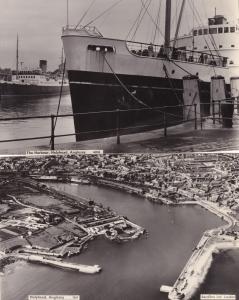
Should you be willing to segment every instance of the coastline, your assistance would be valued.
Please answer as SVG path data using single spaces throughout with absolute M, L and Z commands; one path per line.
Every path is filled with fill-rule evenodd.
M 230 229 L 234 225 L 239 222 L 233 217 L 229 215 L 232 211 L 229 209 L 220 207 L 216 204 L 204 200 L 186 201 L 182 201 L 178 203 L 172 203 L 161 198 L 153 197 L 146 197 L 142 189 L 136 188 L 129 185 L 118 183 L 105 179 L 100 179 L 93 183 L 95 184 L 104 186 L 134 194 L 135 194 L 154 203 L 160 204 L 177 206 L 178 205 L 198 205 L 203 208 L 212 213 L 226 222 L 227 223 L 214 229 L 205 231 L 202 237 L 189 260 L 188 261 L 168 295 L 170 300 L 176 300 L 180 299 L 189 300 L 193 296 L 204 281 L 213 261 L 213 254 L 232 249 L 239 249 L 239 240 L 234 240 L 233 238 L 223 234 L 218 240 L 212 240 L 216 238 L 208 236 L 206 235 L 216 235 L 218 237 L 221 231 Z M 206 248 L 205 252 L 195 256 L 195 252 L 198 247 L 202 247 L 200 242 L 207 236 L 207 245 L 211 243 L 210 247 Z M 181 287 L 183 287 L 184 297 L 181 299 L 177 290 L 177 286 L 179 282 Z M 196 265 L 193 265 L 194 270 L 188 272 L 187 268 L 191 265 L 191 261 L 192 257 Z M 186 269 L 187 277 L 183 276 L 184 280 L 184 288 L 180 281 L 183 274 L 184 276 Z
M 168 298 L 172 300 L 181 299 L 187 300 L 192 297 L 203 282 L 213 261 L 213 254 L 230 249 L 235 249 L 239 248 L 239 240 L 237 241 L 226 235 L 221 235 L 219 239 L 218 237 L 221 231 L 227 230 L 238 222 L 235 218 L 228 214 L 232 211 L 229 209 L 220 207 L 214 203 L 203 200 L 183 201 L 176 203 L 172 203 L 169 201 L 163 201 L 157 197 L 146 197 L 146 195 L 142 188 L 138 188 L 125 184 L 118 183 L 107 179 L 98 179 L 100 180 L 89 181 L 94 185 L 100 185 L 127 192 L 131 194 L 135 194 L 154 203 L 176 206 L 181 205 L 198 205 L 203 208 L 223 219 L 226 223 L 217 228 L 205 231 L 197 246 L 194 250 L 192 255 L 189 259 L 178 278 L 169 292 Z M 184 294 L 184 298 L 180 298 L 179 294 Z M 200 251 L 197 253 L 198 247 Z
M 113 213 L 110 218 L 107 214 L 105 219 L 96 220 L 93 222 L 90 227 L 88 222 L 86 226 L 85 226 L 65 216 L 61 215 L 64 220 L 70 224 L 80 228 L 87 235 L 81 239 L 80 245 L 74 247 L 78 247 L 77 253 L 75 249 L 66 251 L 67 246 L 73 244 L 75 239 L 73 239 L 67 243 L 62 248 L 62 245 L 57 245 L 54 249 L 42 248 L 35 245 L 33 248 L 31 244 L 28 248 L 23 248 L 16 252 L 12 252 L 7 250 L 0 251 L 0 271 L 4 271 L 4 267 L 18 260 L 23 260 L 62 268 L 72 270 L 76 270 L 83 273 L 92 274 L 98 273 L 103 269 L 98 265 L 90 266 L 92 265 L 73 264 L 64 259 L 65 255 L 70 256 L 80 253 L 83 246 L 90 240 L 100 235 L 104 235 L 107 239 L 125 242 L 139 238 L 140 235 L 144 234 L 145 230 L 141 227 L 122 216 L 118 216 Z M 47 191 L 50 196 L 55 195 L 62 197 L 62 196 L 66 197 L 72 201 L 77 201 L 79 200 L 86 205 L 93 205 L 89 203 L 89 199 L 74 196 L 65 192 L 59 191 L 50 187 L 41 187 L 43 192 Z M 28 203 L 24 203 L 15 196 L 8 194 L 7 195 L 13 202 L 22 207 L 31 209 L 37 212 L 43 212 L 50 215 L 57 213 L 38 206 L 34 206 Z M 36 184 L 32 181 L 23 180 L 20 182 L 34 185 Z M 104 225 L 111 227 L 106 235 L 107 231 Z M 120 226 L 128 227 L 127 230 L 120 229 Z M 60 252 L 55 252 L 56 247 L 60 249 Z M 107 209 L 102 206 L 102 210 Z M 96 207 L 95 209 L 101 209 Z

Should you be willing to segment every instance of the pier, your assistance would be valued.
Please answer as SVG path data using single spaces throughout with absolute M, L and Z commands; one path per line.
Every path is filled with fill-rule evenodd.
M 175 283 L 171 289 L 165 289 L 163 285 L 160 291 L 168 293 L 168 299 L 173 300 L 177 300 L 181 299 L 188 300 L 191 298 L 205 278 L 213 260 L 213 254 L 229 249 L 239 249 L 239 241 L 238 237 L 228 234 L 228 230 L 229 230 L 238 222 L 237 219 L 232 216 L 230 209 L 221 208 L 216 204 L 206 201 L 198 201 L 194 203 L 201 206 L 220 217 L 228 223 L 215 229 L 205 231 L 197 246 L 193 250 L 192 254 Z M 188 204 L 192 204 L 190 201 Z
M 213 260 L 213 254 L 222 251 L 229 249 L 239 249 L 239 240 L 235 240 L 231 237 L 224 235 L 220 237 L 211 237 L 206 233 L 205 233 L 198 244 L 189 260 L 182 271 L 169 294 L 168 297 L 170 300 L 174 300 L 183 299 L 187 300 L 191 298 L 205 278 Z
M 67 262 L 63 262 L 62 260 L 52 260 L 43 256 L 35 255 L 31 255 L 27 256 L 25 255 L 17 254 L 16 257 L 20 259 L 26 260 L 30 262 L 40 263 L 52 266 L 71 270 L 75 270 L 84 273 L 89 274 L 93 274 L 98 273 L 101 271 L 101 267 L 98 265 L 92 265 L 94 266 L 79 264 Z

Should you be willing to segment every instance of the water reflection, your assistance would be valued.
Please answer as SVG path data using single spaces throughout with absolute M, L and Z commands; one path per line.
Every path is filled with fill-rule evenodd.
M 56 114 L 59 100 L 59 96 L 56 97 L 35 99 L 27 97 L 28 98 L 8 98 L 0 100 L 0 118 L 30 117 L 33 116 Z M 50 136 L 50 126 L 51 122 L 50 119 L 35 119 L 31 120 L 0 121 L 1 140 L 10 139 L 39 136 Z M 37 140 L 20 142 L 0 143 L 0 150 L 19 148 L 41 145 L 49 145 L 49 139 L 45 139 L 43 140 Z M 66 118 L 58 118 L 56 129 L 56 134 L 68 134 L 74 132 L 73 117 L 68 117 Z M 59 114 L 67 114 L 72 113 L 71 102 L 70 95 L 64 95 L 62 98 Z M 56 140 L 57 143 L 68 142 L 74 141 L 74 137 L 63 137 Z

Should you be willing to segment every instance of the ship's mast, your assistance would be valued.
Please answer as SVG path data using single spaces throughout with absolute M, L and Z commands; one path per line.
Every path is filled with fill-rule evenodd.
M 67 25 L 66 23 L 67 30 L 69 27 L 69 0 L 67 0 L 67 17 L 66 15 L 67 19 Z
M 237 19 L 239 22 L 239 0 L 236 2 L 238 2 L 237 9 Z
M 182 17 L 185 5 L 186 0 L 183 0 L 181 8 L 179 17 L 176 30 L 174 39 L 173 48 L 175 48 L 176 43 L 178 36 L 179 31 L 180 29 Z
M 166 6 L 165 23 L 165 40 L 164 45 L 166 52 L 167 55 L 170 45 L 170 41 L 171 25 L 171 0 L 166 0 Z
M 18 33 L 17 35 L 17 40 L 16 55 L 16 79 L 18 79 L 19 67 L 19 42 Z

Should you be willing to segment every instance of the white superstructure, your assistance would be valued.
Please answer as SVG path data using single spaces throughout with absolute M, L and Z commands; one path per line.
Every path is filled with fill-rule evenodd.
M 29 70 L 24 70 L 22 71 L 18 71 L 18 73 L 12 75 L 12 83 L 24 85 L 29 85 L 48 86 L 61 86 L 62 82 L 62 78 L 58 77 L 54 78 L 52 78 L 43 73 L 39 70 L 35 70 L 27 71 Z M 63 83 L 64 87 L 68 85 L 68 81 L 65 79 Z
M 175 47 L 177 48 L 197 51 L 215 55 L 220 55 L 228 58 L 228 64 L 230 76 L 231 77 L 239 76 L 239 21 L 229 21 L 222 15 L 215 15 L 214 17 L 208 19 L 208 24 L 204 26 L 193 28 L 189 35 L 185 35 L 178 38 Z

